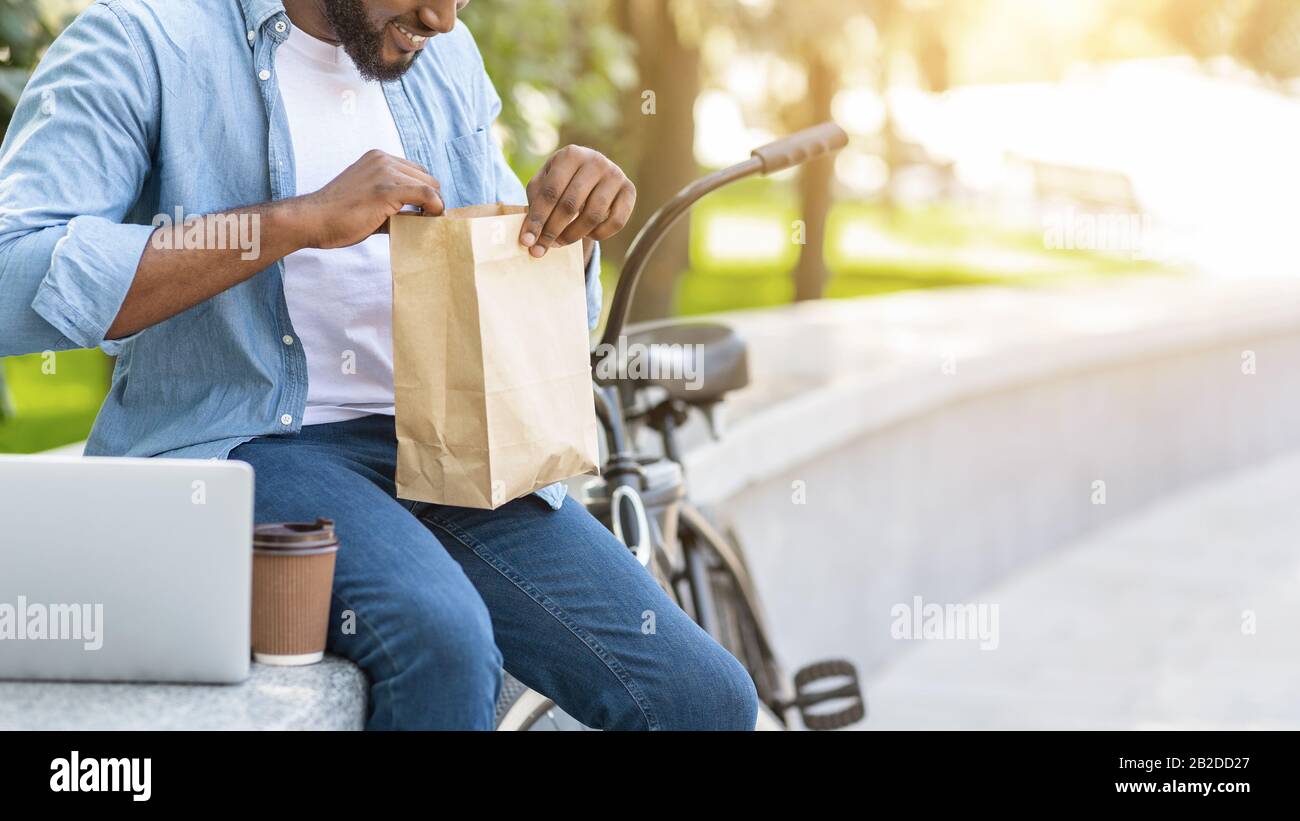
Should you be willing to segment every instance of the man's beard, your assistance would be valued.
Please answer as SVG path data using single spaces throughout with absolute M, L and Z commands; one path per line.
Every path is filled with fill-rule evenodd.
M 368 80 L 384 82 L 399 79 L 412 65 L 420 52 L 415 52 L 410 58 L 394 63 L 385 63 L 382 55 L 386 24 L 377 30 L 372 25 L 368 17 L 364 0 L 324 0 L 324 13 L 338 40 L 355 65 L 362 77 Z

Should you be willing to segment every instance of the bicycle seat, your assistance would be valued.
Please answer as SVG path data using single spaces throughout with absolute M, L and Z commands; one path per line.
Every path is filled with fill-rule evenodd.
M 662 321 L 629 326 L 618 347 L 596 370 L 595 379 L 605 385 L 623 378 L 633 382 L 639 387 L 657 386 L 666 390 L 671 397 L 693 404 L 706 404 L 719 401 L 726 393 L 746 386 L 749 380 L 746 343 L 732 328 L 717 323 Z

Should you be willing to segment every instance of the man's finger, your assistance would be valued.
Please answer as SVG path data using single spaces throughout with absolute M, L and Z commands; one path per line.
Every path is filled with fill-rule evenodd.
M 436 187 L 417 180 L 411 177 L 398 177 L 388 191 L 393 198 L 392 204 L 398 208 L 398 213 L 402 213 L 405 206 L 410 205 L 421 208 L 425 215 L 437 216 L 444 212 L 444 205 L 439 191 Z M 375 234 L 390 234 L 391 217 L 376 229 Z
M 401 157 L 394 157 L 399 163 L 402 170 L 415 177 L 423 183 L 440 190 L 440 183 L 422 166 L 416 163 Z
M 439 192 L 434 186 L 417 183 L 395 183 L 391 189 L 391 193 L 402 206 L 413 205 L 422 209 L 425 214 L 434 215 L 441 215 L 444 210 L 444 205 Z
M 566 149 L 555 154 L 528 185 L 528 212 L 521 227 L 520 243 L 531 248 L 537 242 L 561 195 L 578 169 L 581 161 L 577 153 Z
M 418 178 L 422 183 L 431 185 L 436 188 L 440 188 L 440 184 L 428 171 L 425 167 L 404 157 L 387 153 L 378 149 L 373 149 L 361 157 L 357 164 L 365 162 L 371 163 Z
M 581 212 L 559 235 L 556 245 L 564 246 L 590 235 L 592 231 L 607 221 L 612 216 L 614 203 L 621 191 L 623 180 L 616 176 L 607 176 L 597 184 L 587 197 Z
M 429 172 L 425 167 L 402 156 L 389 153 L 379 149 L 372 149 L 363 155 L 354 165 L 359 165 L 365 163 L 383 165 L 392 165 L 415 171 L 427 176 Z
M 588 236 L 593 240 L 602 241 L 618 233 L 627 223 L 635 206 L 636 196 L 635 189 L 630 182 L 625 182 L 610 209 L 610 216 L 606 221 L 592 230 Z
M 584 214 L 590 197 L 601 183 L 601 169 L 591 164 L 585 164 L 577 171 L 560 197 L 531 250 L 533 256 L 541 258 L 549 248 L 556 246 L 561 233 Z

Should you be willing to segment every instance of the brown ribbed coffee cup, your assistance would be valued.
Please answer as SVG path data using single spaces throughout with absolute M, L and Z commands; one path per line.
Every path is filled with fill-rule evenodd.
M 339 546 L 331 519 L 319 519 L 314 523 L 294 523 L 259 525 L 254 530 L 252 645 L 254 659 L 261 663 L 284 666 L 308 665 L 321 661 L 325 649 L 336 554 Z

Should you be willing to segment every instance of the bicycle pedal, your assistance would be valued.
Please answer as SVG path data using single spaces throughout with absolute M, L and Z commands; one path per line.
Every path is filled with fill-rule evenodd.
M 867 712 L 865 698 L 862 693 L 856 669 L 852 663 L 846 660 L 827 660 L 808 665 L 800 669 L 794 676 L 795 699 L 788 705 L 798 708 L 804 724 L 809 730 L 832 730 L 846 727 L 863 719 Z M 829 702 L 845 702 L 844 706 L 832 711 L 818 711 L 809 709 Z

